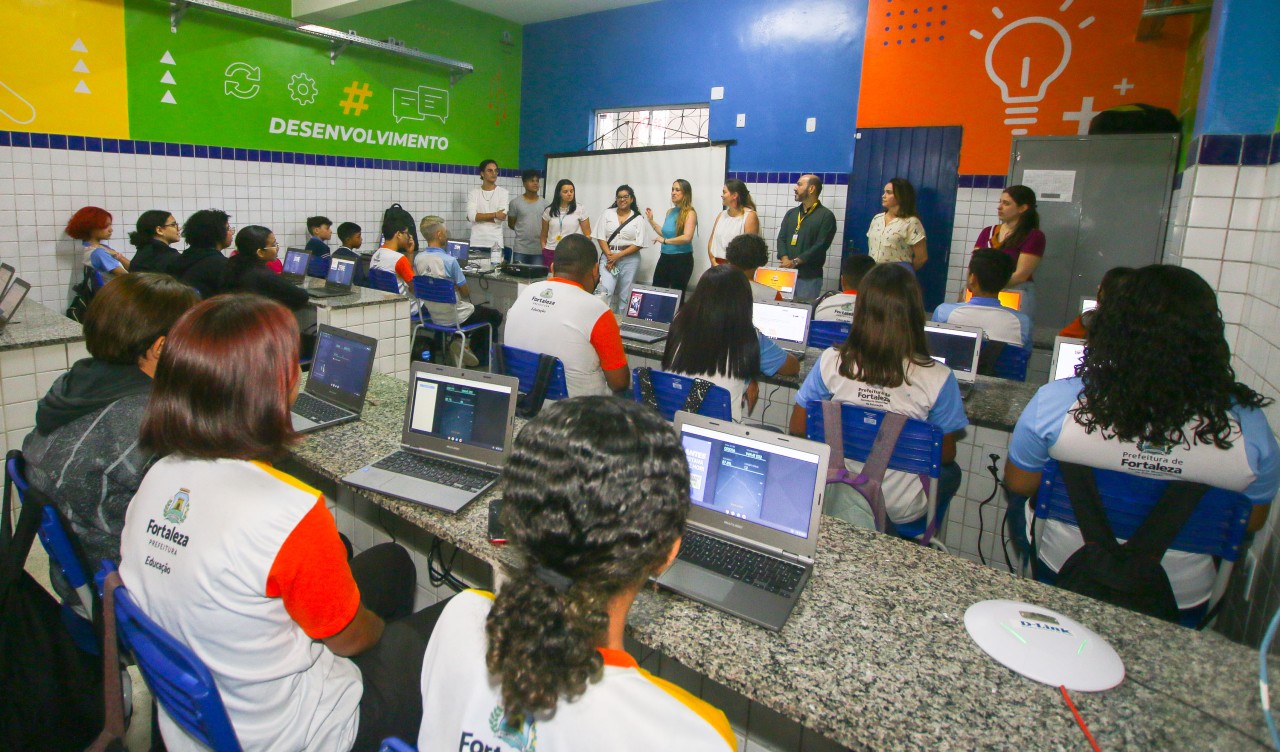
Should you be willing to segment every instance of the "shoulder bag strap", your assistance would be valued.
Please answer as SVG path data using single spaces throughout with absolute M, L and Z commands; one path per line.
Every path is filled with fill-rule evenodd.
M 1209 485 L 1188 481 L 1169 481 L 1155 507 L 1123 547 L 1126 551 L 1160 560 L 1171 545 L 1178 533 L 1185 525 L 1203 497 L 1210 489 Z
M 647 405 L 658 410 L 658 404 L 655 391 L 652 383 L 651 376 L 652 368 L 645 366 L 637 369 L 637 378 L 639 383 L 642 401 Z
M 104 728 L 86 752 L 100 752 L 123 749 L 123 739 L 126 730 L 122 696 L 121 665 L 119 660 L 116 617 L 114 605 L 115 591 L 122 583 L 118 572 L 112 571 L 105 577 L 103 588 L 103 679 L 105 712 L 104 717 Z
M 823 400 L 821 404 L 824 424 L 825 443 L 830 447 L 828 469 L 828 482 L 833 482 L 835 475 L 845 472 L 843 446 L 842 416 L 840 403 L 830 400 Z
M 1107 519 L 1091 468 L 1080 464 L 1059 461 L 1059 470 L 1063 477 L 1077 525 L 1086 543 L 1099 545 L 1109 550 L 1118 550 L 1119 545 Z
M 616 237 L 625 227 L 639 216 L 638 211 L 633 210 L 632 216 L 620 224 L 611 234 L 605 244 L 611 246 Z
M 714 383 L 707 380 L 695 377 L 693 386 L 692 386 L 683 406 L 681 410 L 692 413 L 697 413 L 710 389 L 715 386 Z
M 3 544 L 0 559 L 0 595 L 5 594 L 22 573 L 40 523 L 41 505 L 34 502 L 22 504 L 16 529 L 11 527 L 12 514 L 13 482 L 5 473 L 2 510 L 3 522 L 0 526 Z M 12 450 L 11 454 L 20 450 Z

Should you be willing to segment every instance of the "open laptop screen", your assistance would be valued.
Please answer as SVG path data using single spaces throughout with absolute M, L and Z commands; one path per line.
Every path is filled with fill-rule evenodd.
M 766 302 L 754 302 L 753 307 L 753 324 L 764 335 L 773 339 L 801 344 L 805 342 L 812 308 L 808 306 L 777 304 Z
M 310 256 L 308 252 L 302 249 L 289 248 L 286 253 L 283 263 L 283 272 L 292 275 L 304 276 L 306 272 Z
M 331 263 L 326 280 L 327 284 L 336 286 L 349 287 L 352 285 L 356 263 L 355 259 L 345 259 L 335 257 L 331 259 Z
M 933 359 L 946 365 L 957 374 L 968 374 L 972 376 L 976 371 L 981 336 L 979 332 L 962 329 L 949 328 L 926 324 L 925 333 L 928 349 Z
M 789 269 L 762 267 L 756 270 L 754 277 L 755 281 L 773 288 L 784 293 L 792 293 L 795 287 L 798 271 L 794 269 Z
M 1016 310 L 1020 310 L 1022 292 L 1013 290 L 1003 290 L 998 293 L 998 299 L 1001 305 Z M 971 290 L 965 290 L 964 297 L 964 301 L 967 302 L 971 300 L 973 296 Z
M 701 507 L 802 538 L 809 538 L 808 528 L 813 516 L 814 491 L 820 463 L 818 455 L 740 437 L 699 426 L 684 424 L 681 428 L 681 436 L 690 470 L 691 502 Z
M 1098 304 L 1097 298 L 1087 297 L 1083 297 L 1081 300 L 1081 314 L 1086 313 L 1096 308 Z
M 627 317 L 633 319 L 658 322 L 668 324 L 673 320 L 679 301 L 679 295 L 678 291 L 657 290 L 650 288 L 644 289 L 633 289 L 627 308 Z
M 0 299 L 0 322 L 8 323 L 26 296 L 30 288 L 29 284 L 23 280 L 15 278 Z
M 1053 367 L 1052 374 L 1052 381 L 1076 376 L 1076 368 L 1083 360 L 1085 341 L 1081 339 L 1058 337 L 1055 342 L 1055 349 L 1052 362 Z
M 362 341 L 346 337 L 325 327 L 320 332 L 317 338 L 315 353 L 308 383 L 308 391 L 315 385 L 325 387 L 341 396 L 357 399 L 362 397 L 368 383 L 368 376 L 375 353 L 375 345 L 368 341 Z
M 469 243 L 458 241 L 446 241 L 446 246 L 445 250 L 447 254 L 464 264 L 468 261 L 469 255 Z
M 505 385 L 470 380 L 432 373 L 416 373 L 411 394 L 412 403 L 409 429 L 411 433 L 497 452 L 504 451 L 511 389 Z
M 0 294 L 7 290 L 9 285 L 16 273 L 15 268 L 7 264 L 0 264 Z

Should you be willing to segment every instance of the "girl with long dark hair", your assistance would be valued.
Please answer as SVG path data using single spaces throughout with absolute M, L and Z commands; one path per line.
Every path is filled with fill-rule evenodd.
M 916 209 L 916 192 L 913 185 L 905 178 L 894 177 L 883 187 L 881 202 L 884 210 L 873 218 L 868 231 L 868 254 L 878 263 L 903 263 L 916 270 L 920 269 L 928 260 L 926 234 Z
M 141 215 L 137 221 L 135 230 L 129 234 L 129 242 L 137 249 L 131 262 L 130 270 L 134 272 L 163 272 L 167 263 L 179 256 L 180 252 L 171 247 L 181 238 L 181 227 L 172 214 L 163 210 L 148 210 Z
M 279 257 L 279 245 L 274 233 L 266 227 L 251 225 L 240 229 L 235 238 L 236 253 L 223 266 L 220 289 L 227 292 L 249 292 L 262 295 L 278 302 L 293 310 L 299 310 L 307 306 L 309 297 L 304 289 L 288 282 L 269 268 L 269 263 Z
M 576 188 L 571 180 L 562 179 L 557 182 L 550 202 L 542 214 L 541 244 L 543 265 L 550 268 L 554 255 L 554 251 L 560 240 L 571 234 L 580 234 L 591 238 L 591 225 L 586 209 L 580 206 L 576 200 Z

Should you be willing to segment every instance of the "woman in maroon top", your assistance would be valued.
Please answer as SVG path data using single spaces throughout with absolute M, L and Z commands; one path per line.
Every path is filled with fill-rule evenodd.
M 1045 235 L 1039 228 L 1036 194 L 1032 189 L 1021 184 L 1007 187 L 1001 194 L 997 212 L 1001 223 L 983 229 L 976 242 L 975 249 L 992 248 L 1000 250 L 1013 259 L 1016 265 L 1014 273 L 1005 289 L 1021 292 L 1021 299 L 1019 310 L 1034 320 L 1035 308 L 1035 290 L 1033 274 L 1043 257 L 1045 249 Z

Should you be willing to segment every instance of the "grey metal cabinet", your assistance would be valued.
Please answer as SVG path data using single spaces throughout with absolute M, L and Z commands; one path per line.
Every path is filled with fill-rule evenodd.
M 1052 336 L 1078 314 L 1081 297 L 1092 296 L 1105 270 L 1117 266 L 1141 266 L 1161 262 L 1178 156 L 1177 134 L 1041 137 L 1014 137 L 1012 146 L 1009 185 L 1024 183 L 1029 169 L 1072 172 L 1070 201 L 1041 196 L 1038 203 L 1042 231 L 1046 234 L 1046 254 L 1034 275 L 1037 300 L 1035 319 L 1037 342 L 1052 341 Z

